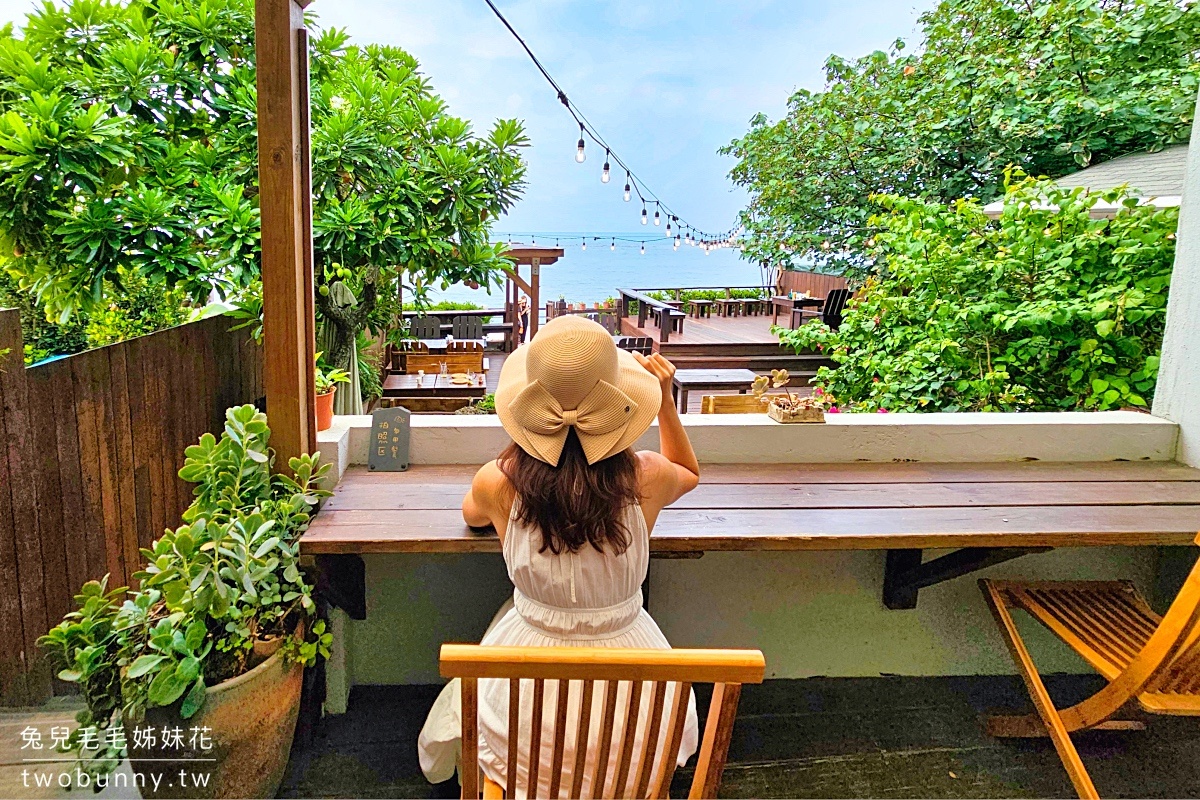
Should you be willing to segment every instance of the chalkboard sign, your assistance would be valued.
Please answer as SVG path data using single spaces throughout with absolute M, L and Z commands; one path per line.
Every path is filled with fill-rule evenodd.
M 411 411 L 397 407 L 388 409 L 377 409 L 373 413 L 368 465 L 370 471 L 405 471 L 409 467 L 410 421 Z

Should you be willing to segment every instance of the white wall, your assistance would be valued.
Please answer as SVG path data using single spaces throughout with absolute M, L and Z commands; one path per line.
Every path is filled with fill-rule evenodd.
M 1154 414 L 1180 424 L 1179 460 L 1194 466 L 1200 465 L 1200 125 L 1194 125 L 1189 150 L 1184 194 L 1180 214 L 1175 263 L 1170 287 L 1166 326 L 1160 369 L 1153 407 Z

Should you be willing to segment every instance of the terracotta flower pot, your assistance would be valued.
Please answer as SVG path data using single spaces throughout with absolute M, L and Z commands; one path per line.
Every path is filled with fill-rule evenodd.
M 197 714 L 185 721 L 179 714 L 179 704 L 148 709 L 143 721 L 125 726 L 131 768 L 135 775 L 144 776 L 143 798 L 274 798 L 284 776 L 298 715 L 304 667 L 298 663 L 285 663 L 280 652 L 276 652 L 260 664 L 244 674 L 207 689 L 205 703 Z M 163 730 L 182 730 L 180 745 L 164 743 Z M 139 729 L 156 731 L 153 747 L 135 732 Z
M 323 431 L 328 429 L 332 426 L 334 400 L 336 392 L 336 388 L 325 394 L 320 394 L 316 396 L 316 409 L 317 431 Z

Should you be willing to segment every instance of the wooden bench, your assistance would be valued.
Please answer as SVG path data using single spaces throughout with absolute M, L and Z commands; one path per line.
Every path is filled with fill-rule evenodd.
M 1061 547 L 1190 544 L 1200 519 L 1200 471 L 1170 462 L 1020 463 L 971 464 L 798 464 L 704 465 L 701 486 L 661 513 L 650 543 L 654 554 L 693 555 L 712 551 L 887 550 L 882 600 L 889 609 L 914 608 L 919 589 L 1030 553 Z M 364 466 L 351 468 L 301 540 L 301 553 L 322 558 L 332 575 L 348 576 L 341 592 L 347 611 L 362 609 L 362 554 L 499 552 L 495 534 L 471 531 L 462 522 L 460 505 L 476 467 L 417 465 L 404 473 L 369 473 Z M 954 552 L 924 561 L 923 550 L 948 548 Z

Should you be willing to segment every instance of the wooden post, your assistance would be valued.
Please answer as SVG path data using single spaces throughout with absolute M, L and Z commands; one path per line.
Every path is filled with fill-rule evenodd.
M 317 450 L 315 412 L 314 363 L 315 346 L 313 280 L 312 219 L 307 33 L 303 20 L 303 4 L 294 0 L 255 0 L 260 200 L 264 334 L 264 382 L 277 470 L 287 470 L 288 458 Z
M 541 259 L 536 257 L 531 260 L 531 273 L 530 284 L 531 290 L 530 305 L 531 309 L 528 340 L 532 341 L 533 337 L 538 331 L 540 303 L 540 273 Z
M 8 354 L 0 358 L 0 705 L 37 705 L 51 695 L 50 667 L 35 642 L 55 621 L 48 620 L 41 545 L 37 514 L 38 504 L 35 460 L 19 311 L 12 309 L 0 310 L 0 350 L 8 349 Z

